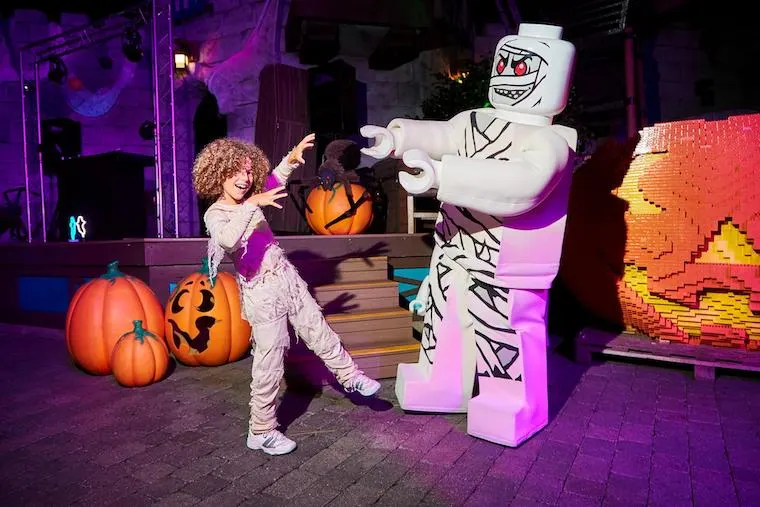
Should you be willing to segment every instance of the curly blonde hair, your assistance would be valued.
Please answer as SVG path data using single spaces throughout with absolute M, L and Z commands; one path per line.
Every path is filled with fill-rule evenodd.
M 254 144 L 237 139 L 225 138 L 215 140 L 204 147 L 195 159 L 192 172 L 194 187 L 199 196 L 205 199 L 214 199 L 220 197 L 223 191 L 223 184 L 226 179 L 238 173 L 245 163 L 246 159 L 250 159 L 253 178 L 250 193 L 262 193 L 271 165 L 263 150 Z

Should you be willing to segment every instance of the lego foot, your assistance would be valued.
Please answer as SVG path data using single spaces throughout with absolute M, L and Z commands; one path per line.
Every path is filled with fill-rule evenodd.
M 548 414 L 530 413 L 526 405 L 519 401 L 513 402 L 499 398 L 480 395 L 470 400 L 468 407 L 468 425 L 467 432 L 472 436 L 510 447 L 517 447 L 530 438 L 546 426 L 548 422 Z
M 465 396 L 462 390 L 462 386 L 454 382 L 437 382 L 423 371 L 418 364 L 399 364 L 397 374 L 395 389 L 396 396 L 402 409 L 411 411 L 445 413 L 467 413 L 467 403 L 470 393 Z

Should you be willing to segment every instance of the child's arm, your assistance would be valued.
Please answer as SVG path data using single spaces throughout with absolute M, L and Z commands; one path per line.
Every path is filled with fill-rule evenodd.
M 283 191 L 285 187 L 279 186 L 259 194 L 251 195 L 230 214 L 218 209 L 209 209 L 204 218 L 207 229 L 211 237 L 216 240 L 222 248 L 229 251 L 237 248 L 246 231 L 252 222 L 255 228 L 261 222 L 266 220 L 260 207 L 271 206 L 281 209 L 282 207 L 277 201 L 287 196 Z
M 206 227 L 211 237 L 216 240 L 222 248 L 229 251 L 235 249 L 242 238 L 246 230 L 252 221 L 257 223 L 265 219 L 260 207 L 249 201 L 245 201 L 236 210 L 229 214 L 221 210 L 215 209 L 210 210 L 206 213 L 205 218 Z
M 292 164 L 288 162 L 288 156 L 285 156 L 269 175 L 265 184 L 264 190 L 269 190 L 279 186 L 285 185 L 292 172 L 300 165 L 298 162 Z
M 269 190 L 278 186 L 285 185 L 292 172 L 300 165 L 305 163 L 303 156 L 303 152 L 307 149 L 313 147 L 315 136 L 314 134 L 309 134 L 300 141 L 298 145 L 291 150 L 274 169 L 269 175 L 265 184 L 265 190 Z

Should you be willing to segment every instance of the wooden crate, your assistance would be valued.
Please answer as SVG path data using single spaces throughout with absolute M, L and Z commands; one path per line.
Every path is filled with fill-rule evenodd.
M 589 364 L 594 354 L 694 365 L 694 378 L 714 380 L 716 368 L 724 369 L 760 372 L 760 353 L 751 351 L 705 346 L 698 346 L 658 341 L 646 336 L 626 333 L 616 334 L 587 327 L 578 334 L 575 344 L 575 359 L 578 363 Z

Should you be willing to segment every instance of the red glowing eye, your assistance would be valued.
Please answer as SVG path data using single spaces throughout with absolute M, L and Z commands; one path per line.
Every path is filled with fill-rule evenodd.
M 523 61 L 521 61 L 514 67 L 514 71 L 516 76 L 522 76 L 526 74 L 528 69 L 528 68 L 527 64 Z
M 504 59 L 502 58 L 500 58 L 497 64 L 497 68 L 496 69 L 498 73 L 498 74 L 502 74 L 504 72 L 506 65 L 506 63 Z

